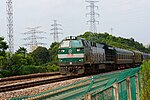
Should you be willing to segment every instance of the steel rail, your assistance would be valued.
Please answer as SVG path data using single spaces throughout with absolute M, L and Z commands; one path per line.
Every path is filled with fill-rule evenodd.
M 25 83 L 12 84 L 5 86 L 1 86 L 0 88 L 0 92 L 4 92 L 16 90 L 27 88 L 37 86 L 46 84 L 51 83 L 58 82 L 70 79 L 76 78 L 78 77 L 68 76 L 64 76 L 60 77 L 51 79 L 48 79 L 36 81 Z

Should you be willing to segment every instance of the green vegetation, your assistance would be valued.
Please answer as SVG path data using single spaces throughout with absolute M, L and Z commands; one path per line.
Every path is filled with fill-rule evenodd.
M 80 37 L 85 38 L 85 39 L 94 41 L 100 43 L 105 43 L 110 45 L 116 47 L 129 50 L 138 50 L 142 52 L 149 53 L 150 53 L 150 48 L 145 48 L 142 43 L 140 43 L 136 41 L 132 38 L 128 39 L 120 37 L 116 37 L 108 34 L 109 33 L 97 33 L 93 34 L 90 32 L 86 32 L 82 35 L 80 35 Z
M 53 64 L 59 65 L 57 64 L 58 60 L 57 53 L 59 47 L 59 43 L 55 42 L 56 43 L 52 43 L 49 49 L 50 54 L 50 58 Z
M 3 38 L 0 38 L 0 67 L 2 70 L 0 72 L 0 77 L 6 77 L 20 75 L 31 74 L 35 73 L 50 72 L 58 71 L 59 69 L 57 62 L 57 52 L 59 44 L 60 43 L 52 43 L 52 44 L 49 49 L 48 51 L 48 49 L 44 47 L 40 47 L 36 48 L 33 52 L 27 53 L 27 52 L 26 48 L 22 47 L 20 47 L 10 58 L 10 54 L 6 52 L 6 51 L 8 47 L 6 41 L 5 43 Z
M 22 47 L 21 47 L 10 57 L 10 53 L 5 51 L 8 49 L 8 45 L 7 44 L 4 40 L 4 38 L 0 37 L 0 68 L 2 69 L 0 72 L 0 77 L 4 77 L 16 75 L 32 74 L 33 73 L 48 72 L 57 71 L 59 70 L 58 63 L 57 51 L 59 46 L 59 43 L 56 42 L 51 44 L 50 48 L 40 47 L 39 47 L 35 50 L 33 52 L 27 53 L 27 52 L 26 48 Z M 110 35 L 107 33 L 97 33 L 93 34 L 89 32 L 85 32 L 82 36 L 81 34 L 80 37 L 100 43 L 106 43 L 115 47 L 131 50 L 138 50 L 144 52 L 150 53 L 150 46 L 148 49 L 143 46 L 143 44 L 136 41 L 133 38 L 127 39 L 121 37 L 117 37 Z
M 41 65 L 47 63 L 50 59 L 49 50 L 48 52 L 47 48 L 43 47 L 38 47 L 37 49 L 33 51 L 31 55 L 32 55 L 35 65 Z
M 141 100 L 149 100 L 150 98 L 150 61 L 144 61 L 142 66 L 141 67 L 141 73 L 142 81 L 141 79 L 142 85 L 142 96 Z
M 7 50 L 8 46 L 6 42 L 5 43 L 4 38 L 0 37 L 0 68 L 2 68 L 6 63 L 6 52 L 5 51 Z

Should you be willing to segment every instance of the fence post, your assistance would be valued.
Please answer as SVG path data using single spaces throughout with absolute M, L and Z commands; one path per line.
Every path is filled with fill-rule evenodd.
M 136 73 L 135 76 L 136 80 L 135 78 L 136 82 L 136 99 L 139 100 L 140 100 L 139 95 L 139 82 L 138 77 L 138 73 Z
M 84 99 L 85 100 L 92 100 L 92 97 L 90 93 L 86 93 L 88 94 L 85 94 Z
M 113 84 L 113 89 L 114 93 L 113 91 L 114 95 L 114 100 L 119 100 L 119 93 L 118 95 L 119 91 L 118 84 L 117 82 Z
M 131 91 L 131 90 L 130 77 L 127 77 L 126 80 L 127 88 L 128 100 L 132 100 Z

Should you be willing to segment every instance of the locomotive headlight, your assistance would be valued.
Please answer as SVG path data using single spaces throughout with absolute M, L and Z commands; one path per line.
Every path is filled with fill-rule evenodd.
M 59 62 L 63 62 L 63 60 L 61 59 L 59 59 Z
M 82 50 L 80 49 L 75 50 L 78 52 L 79 52 Z
M 79 62 L 83 62 L 83 59 L 79 59 Z

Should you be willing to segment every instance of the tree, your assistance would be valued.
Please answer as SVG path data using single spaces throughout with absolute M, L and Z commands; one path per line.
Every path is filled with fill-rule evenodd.
M 50 58 L 53 63 L 57 64 L 58 60 L 57 53 L 59 47 L 59 43 L 57 42 L 53 42 L 55 43 L 52 43 L 49 50 L 50 54 Z
M 6 42 L 5 43 L 4 38 L 0 37 L 0 56 L 5 56 L 5 50 L 7 50 L 8 46 Z
M 138 50 L 142 52 L 149 53 L 150 53 L 150 49 L 144 47 L 143 44 L 136 41 L 132 38 L 128 39 L 120 37 L 116 37 L 108 34 L 109 33 L 104 32 L 106 33 L 95 33 L 93 34 L 89 32 L 85 32 L 84 34 L 79 36 L 79 37 L 86 38 L 84 39 L 89 40 L 100 43 L 105 43 L 112 46 L 119 48 L 131 50 Z
M 26 48 L 22 47 L 21 47 L 15 52 L 18 54 L 23 54 L 25 58 L 27 52 Z
M 47 63 L 50 59 L 49 50 L 48 52 L 47 48 L 43 47 L 38 47 L 37 49 L 32 52 L 32 56 L 35 63 L 35 65 L 41 65 Z
M 7 50 L 8 46 L 6 42 L 5 43 L 4 38 L 0 37 L 0 66 L 2 69 L 5 65 L 7 60 L 6 57 L 6 52 L 5 51 Z

